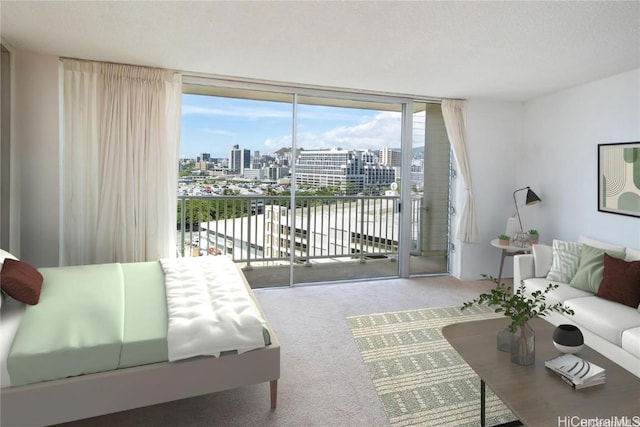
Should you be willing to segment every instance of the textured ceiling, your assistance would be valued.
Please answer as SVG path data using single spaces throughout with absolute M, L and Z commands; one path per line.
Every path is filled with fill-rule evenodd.
M 162 67 L 190 72 L 423 96 L 523 100 L 640 67 L 640 1 L 611 1 L 469 2 L 427 1 L 326 2 L 322 1 L 282 2 L 101 1 L 94 2 L 0 1 L 1 36 L 12 48 L 64 56 Z

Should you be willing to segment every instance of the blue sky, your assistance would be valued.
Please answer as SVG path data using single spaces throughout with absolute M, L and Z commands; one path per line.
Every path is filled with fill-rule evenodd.
M 227 158 L 230 149 L 235 143 L 241 147 L 267 154 L 291 145 L 292 123 L 292 105 L 288 103 L 261 101 L 183 94 L 182 99 L 182 114 L 180 158 L 195 158 L 202 152 L 209 153 L 214 157 Z M 316 149 L 338 147 L 345 149 L 379 149 L 386 146 L 393 147 L 400 147 L 400 113 L 379 111 L 306 105 L 298 105 L 297 146 L 307 149 Z

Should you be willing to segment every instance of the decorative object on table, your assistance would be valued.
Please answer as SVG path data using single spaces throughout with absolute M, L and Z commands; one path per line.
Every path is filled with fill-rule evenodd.
M 535 333 L 527 322 L 534 317 L 543 316 L 551 312 L 556 312 L 573 315 L 573 310 L 564 306 L 560 303 L 550 304 L 546 303 L 546 294 L 555 289 L 559 286 L 551 283 L 545 289 L 532 292 L 530 296 L 525 293 L 525 287 L 521 284 L 513 294 L 510 287 L 491 276 L 483 274 L 484 278 L 493 281 L 497 286 L 487 293 L 480 294 L 478 298 L 464 303 L 462 309 L 463 310 L 476 304 L 485 304 L 493 309 L 497 313 L 502 313 L 512 320 L 507 329 L 511 332 L 511 362 L 522 365 L 529 365 L 535 362 Z
M 501 245 L 508 246 L 510 243 L 510 236 L 503 234 L 499 234 L 501 235 L 498 235 L 499 244 Z
M 577 326 L 569 324 L 560 324 L 555 329 L 553 335 L 553 341 L 555 348 L 564 353 L 576 353 L 580 351 L 584 344 L 584 338 L 582 333 Z
M 640 142 L 625 142 L 621 143 L 598 144 L 598 211 L 630 216 L 640 217 L 640 183 L 637 179 L 640 168 Z
M 538 230 L 534 229 L 530 229 L 529 232 L 529 243 L 533 245 L 534 244 L 538 244 L 539 242 L 539 234 Z
M 529 233 L 520 231 L 521 232 L 517 232 L 512 236 L 511 241 L 511 245 L 514 246 L 522 248 L 529 247 L 530 245 L 529 237 Z
M 507 225 L 506 230 L 504 234 L 508 236 L 512 236 L 517 232 L 519 231 L 518 224 L 518 219 L 514 217 L 510 217 L 507 221 Z
M 526 321 L 524 324 L 518 327 L 516 331 L 512 333 L 511 342 L 511 362 L 521 365 L 531 365 L 535 363 L 535 332 Z
M 504 329 L 497 332 L 497 346 L 498 350 L 505 352 L 511 352 L 511 343 L 512 335 L 511 331 L 507 328 Z
M 591 362 L 585 360 L 573 354 L 565 354 L 545 361 L 545 367 L 555 373 L 567 384 L 576 389 L 580 389 L 604 383 L 606 374 L 605 369 Z
M 521 192 L 519 191 L 527 190 L 526 197 L 525 205 L 531 205 L 536 204 L 542 202 L 535 192 L 533 192 L 529 186 L 515 190 L 513 193 L 513 196 L 515 208 L 515 213 L 517 217 L 520 229 L 518 231 L 524 231 L 522 224 L 521 219 L 518 208 L 516 197 L 516 193 Z

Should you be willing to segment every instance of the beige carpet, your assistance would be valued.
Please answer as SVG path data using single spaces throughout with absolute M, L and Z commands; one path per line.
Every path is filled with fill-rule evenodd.
M 485 307 L 474 307 L 461 311 L 458 306 L 454 306 L 348 317 L 347 321 L 385 411 L 392 426 L 479 426 L 480 400 L 480 379 L 443 337 L 441 331 L 444 326 L 454 323 L 491 318 L 502 317 Z M 486 410 L 488 426 L 515 420 L 508 408 L 487 388 Z
M 278 389 L 278 408 L 273 412 L 269 407 L 269 383 L 252 385 L 222 392 L 71 422 L 64 427 L 309 427 L 388 427 L 389 421 L 345 318 L 370 314 L 460 305 L 493 288 L 493 283 L 488 281 L 462 282 L 454 278 L 442 277 L 399 279 L 278 289 L 263 289 L 254 291 L 281 344 L 281 376 Z M 171 387 L 173 384 L 159 384 L 160 387 Z

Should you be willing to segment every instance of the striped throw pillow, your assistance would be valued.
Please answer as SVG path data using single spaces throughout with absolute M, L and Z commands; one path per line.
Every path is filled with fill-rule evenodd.
M 571 242 L 554 239 L 552 247 L 553 255 L 552 264 L 549 272 L 546 278 L 549 280 L 568 284 L 577 272 L 580 260 L 581 244 L 577 242 Z

